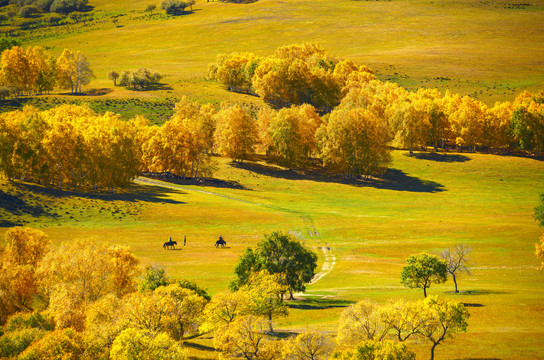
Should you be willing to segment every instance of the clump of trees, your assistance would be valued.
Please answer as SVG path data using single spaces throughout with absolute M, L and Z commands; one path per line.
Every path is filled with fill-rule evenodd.
M 0 114 L 0 126 L 3 130 L 0 136 L 0 169 L 9 179 L 18 178 L 23 180 L 75 189 L 79 187 L 91 186 L 94 190 L 127 186 L 139 174 L 142 155 L 137 133 L 138 129 L 136 121 L 131 122 L 121 121 L 120 116 L 110 113 L 99 115 L 85 107 L 70 105 L 63 105 L 56 108 L 41 112 L 29 106 L 20 111 Z
M 369 147 L 377 147 L 381 155 L 373 156 L 382 171 L 388 161 L 386 146 L 391 145 L 412 151 L 430 146 L 435 148 L 460 147 L 472 152 L 481 149 L 503 153 L 513 150 L 519 150 L 538 156 L 544 154 L 544 95 L 524 92 L 512 102 L 498 102 L 492 108 L 473 98 L 450 93 L 442 94 L 435 89 L 420 89 L 410 92 L 393 83 L 378 81 L 370 68 L 356 65 L 349 60 L 339 61 L 328 55 L 318 44 L 304 43 L 279 47 L 272 56 L 261 57 L 249 52 L 222 54 L 218 55 L 216 61 L 208 66 L 208 77 L 225 85 L 229 90 L 257 94 L 273 108 L 288 108 L 305 104 L 312 105 L 321 114 L 328 114 L 324 123 L 337 123 L 337 118 L 364 119 L 366 131 L 375 133 L 369 139 Z M 332 167 L 343 167 L 336 159 L 338 152 L 343 152 L 337 142 L 332 146 L 323 143 L 322 160 Z M 376 144 L 371 143 L 376 139 L 380 139 Z M 360 171 L 354 171 L 357 176 Z
M 77 11 L 81 12 L 89 10 L 88 4 L 88 0 L 12 0 L 8 3 L 17 5 L 19 8 L 19 12 L 28 12 L 30 15 L 38 11 L 49 12 L 55 12 L 63 14 L 68 14 Z M 0 2 L 0 6 L 8 5 Z M 26 17 L 25 15 L 21 14 L 21 16 Z
M 120 86 L 124 86 L 130 89 L 137 90 L 152 90 L 158 87 L 163 76 L 156 71 L 145 68 L 141 68 L 134 71 L 127 70 L 120 73 L 120 74 L 115 71 L 111 71 L 108 75 L 109 78 L 114 81 L 114 85 L 117 85 L 117 79 Z
M 468 324 L 469 313 L 462 303 L 456 301 L 430 296 L 423 300 L 410 302 L 402 300 L 389 301 L 386 305 L 380 305 L 367 299 L 362 300 L 343 311 L 339 320 L 338 335 L 337 340 L 340 345 L 346 347 L 347 350 L 337 352 L 333 358 L 340 359 L 379 359 L 390 358 L 412 360 L 416 355 L 403 344 L 410 338 L 422 340 L 431 344 L 431 353 L 430 360 L 434 359 L 435 348 L 447 339 L 452 338 L 455 334 L 466 331 Z
M 165 0 L 160 4 L 161 9 L 165 10 L 166 13 L 170 15 L 181 15 L 185 13 L 186 12 L 186 8 L 191 7 L 195 4 L 195 0 Z
M 1 67 L 0 74 L 0 84 L 5 87 L 14 88 L 18 95 L 28 94 L 26 95 L 46 93 L 54 89 L 57 84 L 60 88 L 70 89 L 72 93 L 76 93 L 81 92 L 84 85 L 88 85 L 94 76 L 87 58 L 80 51 L 71 51 L 66 48 L 56 60 L 46 51 L 40 47 L 29 47 L 25 50 L 19 46 L 14 46 L 3 51 L 1 55 L 0 62 Z

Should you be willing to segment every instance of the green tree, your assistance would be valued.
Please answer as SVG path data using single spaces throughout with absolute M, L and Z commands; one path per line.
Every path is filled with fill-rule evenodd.
M 140 284 L 140 291 L 144 291 L 149 290 L 153 291 L 157 288 L 161 286 L 165 286 L 169 284 L 169 280 L 165 270 L 162 266 L 154 264 L 146 266 L 144 273 L 143 279 Z
M 415 255 L 411 255 L 406 261 L 406 264 L 402 270 L 401 275 L 401 283 L 410 288 L 423 288 L 424 296 L 427 297 L 426 289 L 430 287 L 432 283 L 444 283 L 447 279 L 447 266 L 446 262 L 440 259 L 436 255 L 432 255 L 425 253 Z
M 293 292 L 297 291 L 301 292 L 305 291 L 305 284 L 311 281 L 315 274 L 315 270 L 317 266 L 317 255 L 312 251 L 303 246 L 300 242 L 290 235 L 280 232 L 272 232 L 274 233 L 264 235 L 263 239 L 258 243 L 256 250 L 248 249 L 241 257 L 235 269 L 236 278 L 231 286 L 234 289 L 243 285 L 247 282 L 252 273 L 263 269 L 267 270 L 270 274 L 282 274 L 281 280 L 286 287 L 290 294 L 290 299 L 293 299 Z

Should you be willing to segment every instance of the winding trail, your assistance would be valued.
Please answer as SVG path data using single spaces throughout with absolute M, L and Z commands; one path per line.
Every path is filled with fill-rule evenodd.
M 136 184 L 141 185 L 156 186 L 173 190 L 180 189 L 190 192 L 195 192 L 223 198 L 230 200 L 252 205 L 269 208 L 278 211 L 288 213 L 293 216 L 294 212 L 280 207 L 254 202 L 232 196 L 204 190 L 189 188 L 182 185 L 174 184 L 144 177 L 139 177 L 134 180 Z M 323 252 L 324 257 L 324 261 L 319 272 L 315 274 L 309 284 L 314 284 L 329 273 L 331 272 L 336 262 L 336 258 L 329 245 L 325 244 L 326 245 L 317 247 Z M 312 238 L 319 238 L 320 235 L 315 228 L 311 219 L 301 214 L 294 214 L 301 218 L 308 230 L 309 236 Z M 302 234 L 294 234 L 296 235 L 300 236 Z

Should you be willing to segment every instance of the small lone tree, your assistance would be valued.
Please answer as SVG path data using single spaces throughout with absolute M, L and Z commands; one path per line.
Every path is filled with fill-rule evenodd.
M 447 268 L 447 272 L 452 275 L 453 280 L 455 285 L 455 293 L 459 292 L 457 284 L 457 276 L 459 272 L 464 272 L 470 275 L 470 272 L 467 266 L 470 260 L 468 256 L 472 250 L 468 246 L 464 244 L 457 244 L 451 249 L 445 249 L 440 253 L 440 257 L 446 262 Z
M 146 7 L 145 12 L 149 12 L 150 14 L 151 17 L 153 13 L 153 12 L 156 8 L 156 5 L 154 4 L 150 4 Z
M 114 82 L 114 86 L 117 86 L 117 80 L 119 77 L 120 76 L 118 72 L 113 70 L 108 73 L 108 78 Z
M 401 273 L 401 283 L 410 288 L 423 288 L 424 296 L 427 297 L 426 289 L 430 287 L 432 283 L 444 283 L 447 279 L 447 267 L 446 262 L 440 259 L 436 255 L 432 255 L 425 253 L 415 255 L 411 255 L 406 261 L 406 264 Z

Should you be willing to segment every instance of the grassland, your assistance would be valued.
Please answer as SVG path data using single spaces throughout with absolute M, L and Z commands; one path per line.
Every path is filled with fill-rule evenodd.
M 25 224 L 45 229 L 55 245 L 77 238 L 95 238 L 105 242 L 130 246 L 145 263 L 161 263 L 172 277 L 193 279 L 213 293 L 225 290 L 239 255 L 247 246 L 254 246 L 264 233 L 280 229 L 292 232 L 320 255 L 319 265 L 327 264 L 333 268 L 309 288 L 306 296 L 291 304 L 291 316 L 278 320 L 281 331 L 295 331 L 310 326 L 334 333 L 342 307 L 366 296 L 381 303 L 391 297 L 422 298 L 421 291 L 405 289 L 400 283 L 400 271 L 407 256 L 424 250 L 435 253 L 460 241 L 474 248 L 472 274 L 459 279 L 461 294 L 454 294 L 452 282 L 430 288 L 429 293 L 464 301 L 471 311 L 468 332 L 437 348 L 437 359 L 544 359 L 544 304 L 544 275 L 535 270 L 534 244 L 542 232 L 531 217 L 544 181 L 544 162 L 532 159 L 474 154 L 418 154 L 411 156 L 396 150 L 392 167 L 384 179 L 370 182 L 347 182 L 314 174 L 303 175 L 258 161 L 235 165 L 218 157 L 217 182 L 202 185 L 137 182 L 130 189 L 113 194 L 75 193 L 0 180 L 0 237 L 10 225 Z M 61 92 L 16 103 L 1 103 L 3 108 L 31 103 L 43 109 L 63 102 L 85 102 L 98 111 L 116 111 L 126 118 L 142 113 L 158 124 L 171 114 L 171 102 L 184 95 L 202 102 L 237 102 L 256 107 L 263 104 L 257 97 L 231 93 L 204 78 L 206 67 L 220 52 L 249 51 L 266 56 L 282 45 L 307 41 L 319 42 L 329 53 L 371 66 L 379 78 L 396 82 L 408 88 L 431 87 L 473 95 L 491 105 L 495 100 L 510 100 L 523 89 L 540 90 L 544 81 L 544 0 L 528 1 L 529 5 L 512 5 L 512 0 L 486 1 L 460 0 L 454 1 L 400 0 L 386 1 L 264 0 L 246 5 L 198 1 L 193 13 L 178 17 L 144 14 L 144 8 L 156 0 L 91 0 L 96 16 L 94 22 L 32 30 L 21 35 L 25 45 L 42 45 L 57 56 L 65 47 L 86 53 L 97 77 L 91 84 L 88 96 L 71 96 Z M 140 92 L 113 87 L 107 71 L 148 67 L 165 74 L 165 90 Z M 203 359 L 217 359 L 209 338 L 191 340 L 191 355 Z M 161 244 L 170 237 L 178 241 L 187 235 L 188 245 L 177 251 L 164 251 Z M 230 245 L 225 249 L 212 248 L 220 233 Z M 409 344 L 425 359 L 429 348 L 423 344 Z M 110 21 L 116 15 L 121 27 Z M 325 258 L 322 247 L 331 249 Z
M 350 58 L 360 64 L 366 64 L 376 70 L 380 79 L 394 81 L 408 88 L 431 87 L 472 95 L 492 105 L 495 100 L 510 100 L 523 89 L 540 90 L 544 79 L 543 55 L 544 33 L 544 0 L 533 0 L 520 5 L 509 0 L 489 1 L 461 0 L 451 1 L 403 0 L 386 1 L 320 0 L 300 0 L 292 1 L 266 0 L 244 5 L 199 1 L 191 14 L 175 17 L 157 13 L 151 16 L 144 12 L 146 5 L 157 2 L 153 0 L 130 1 L 124 0 L 114 1 L 94 0 L 95 21 L 27 31 L 21 37 L 26 44 L 45 46 L 57 55 L 65 48 L 80 50 L 88 56 L 97 77 L 90 87 L 101 89 L 114 87 L 107 77 L 108 71 L 147 67 L 155 69 L 166 75 L 165 82 L 172 88 L 150 93 L 134 92 L 116 88 L 107 97 L 187 96 L 193 99 L 217 103 L 224 101 L 259 103 L 259 99 L 227 93 L 220 87 L 203 80 L 207 64 L 214 61 L 217 54 L 238 51 L 251 51 L 263 56 L 270 54 L 279 46 L 305 41 L 318 42 L 330 53 L 340 58 Z M 115 15 L 121 27 L 116 27 L 111 20 Z
M 347 182 L 314 174 L 303 175 L 258 161 L 235 165 L 220 157 L 216 178 L 223 181 L 200 186 L 141 179 L 127 191 L 111 195 L 70 193 L 2 181 L 2 201 L 11 195 L 19 201 L 14 209 L 0 206 L 0 218 L 43 228 L 56 245 L 74 238 L 95 238 L 106 242 L 131 246 L 144 263 L 161 263 L 172 277 L 193 279 L 213 293 L 225 290 L 239 255 L 248 246 L 254 246 L 264 233 L 280 229 L 293 233 L 320 255 L 319 267 L 326 261 L 321 247 L 330 247 L 329 264 L 333 269 L 309 288 L 307 294 L 293 303 L 290 316 L 278 322 L 282 331 L 296 331 L 310 326 L 334 333 L 339 315 L 345 305 L 365 297 L 381 302 L 397 297 L 416 299 L 423 297 L 421 291 L 404 288 L 400 283 L 400 271 L 406 258 L 411 254 L 423 251 L 436 252 L 461 241 L 473 248 L 472 275 L 460 278 L 460 294 L 453 294 L 453 282 L 431 287 L 429 293 L 452 298 L 468 304 L 471 315 L 468 332 L 438 348 L 438 359 L 542 359 L 544 277 L 536 268 L 539 264 L 534 255 L 534 244 L 542 232 L 531 216 L 544 180 L 544 164 L 538 160 L 480 154 L 440 154 L 420 153 L 410 156 L 404 151 L 395 151 L 392 168 L 383 180 L 371 182 Z M 177 251 L 164 251 L 161 244 L 170 236 L 175 240 L 181 240 L 187 235 L 188 245 Z M 214 359 L 216 354 L 201 348 L 191 348 L 193 355 L 203 359 Z M 212 245 L 220 233 L 227 240 L 229 248 L 216 250 Z M 429 350 L 425 344 L 410 344 L 423 359 Z M 195 339 L 190 343 L 211 346 L 210 339 Z

